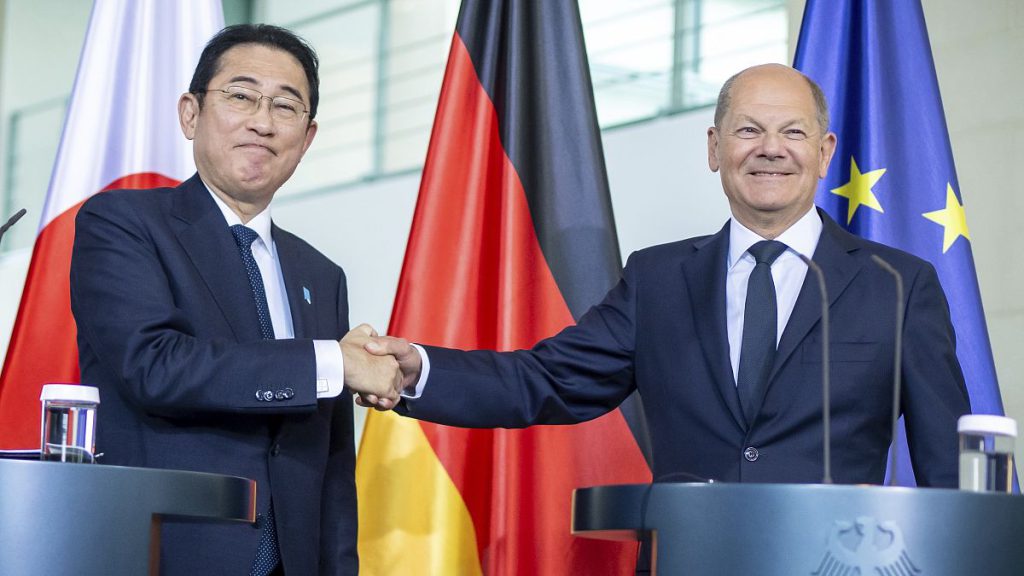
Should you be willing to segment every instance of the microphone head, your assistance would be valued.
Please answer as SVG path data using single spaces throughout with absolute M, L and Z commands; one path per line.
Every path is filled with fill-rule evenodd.
M 20 218 L 24 216 L 27 212 L 26 208 L 22 208 L 12 216 L 11 216 L 9 220 L 0 227 L 0 236 L 16 223 Z

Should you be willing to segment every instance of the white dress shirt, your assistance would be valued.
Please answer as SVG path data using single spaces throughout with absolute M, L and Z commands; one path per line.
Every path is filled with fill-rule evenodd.
M 251 246 L 254 258 L 259 268 L 265 289 L 269 311 L 276 339 L 294 339 L 294 327 L 283 276 L 275 244 L 271 232 L 271 212 L 269 207 L 254 217 L 244 225 L 256 232 L 259 236 Z M 344 388 L 344 362 L 342 353 L 338 342 L 333 340 L 313 340 L 316 366 L 316 389 L 318 398 L 329 398 L 338 396 Z M 227 206 L 207 185 L 208 190 L 226 220 L 228 227 L 242 223 L 238 215 Z
M 776 292 L 777 308 L 777 324 L 776 347 L 791 315 L 808 270 L 807 266 L 797 254 L 803 254 L 809 258 L 814 254 L 822 229 L 822 220 L 813 206 L 810 211 L 774 240 L 785 243 L 787 248 L 770 267 Z M 765 239 L 745 227 L 734 218 L 730 221 L 726 287 L 726 308 L 729 351 L 734 380 L 738 372 L 742 339 L 747 286 L 750 274 L 756 263 L 753 257 L 747 250 L 754 244 Z

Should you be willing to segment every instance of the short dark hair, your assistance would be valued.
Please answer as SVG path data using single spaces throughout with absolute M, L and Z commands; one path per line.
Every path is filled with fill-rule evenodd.
M 246 44 L 257 44 L 284 51 L 296 58 L 304 70 L 310 91 L 309 115 L 310 121 L 316 116 L 319 94 L 318 57 L 309 43 L 289 30 L 277 26 L 264 24 L 240 24 L 226 27 L 217 33 L 206 45 L 202 53 L 189 86 L 189 92 L 196 95 L 202 107 L 204 93 L 209 87 L 209 82 L 219 71 L 221 58 L 225 52 L 236 46 Z
M 820 86 L 812 79 L 798 70 L 793 70 L 801 75 L 807 83 L 816 107 L 816 118 L 823 136 L 829 129 L 830 118 L 827 100 Z M 734 84 L 749 68 L 735 74 L 725 81 L 719 93 L 714 119 L 714 127 L 720 127 L 721 123 L 731 104 L 731 92 Z

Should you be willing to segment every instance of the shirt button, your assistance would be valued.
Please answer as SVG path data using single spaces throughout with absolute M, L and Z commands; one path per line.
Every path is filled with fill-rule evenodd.
M 759 453 L 757 449 L 753 447 L 748 447 L 744 450 L 743 455 L 747 461 L 752 462 L 756 461 L 759 457 Z

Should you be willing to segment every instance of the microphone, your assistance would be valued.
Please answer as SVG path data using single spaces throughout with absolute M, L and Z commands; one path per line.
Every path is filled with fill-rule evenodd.
M 0 228 L 0 240 L 6 231 L 10 228 L 22 217 L 26 214 L 27 210 L 23 208 L 17 212 L 4 224 Z
M 819 266 L 809 258 L 802 254 L 797 253 L 801 259 L 816 276 L 819 284 L 822 313 L 822 370 L 823 426 L 824 458 L 823 484 L 832 484 L 831 471 L 830 426 L 830 362 L 829 351 L 830 331 L 828 301 L 826 286 L 823 272 Z
M 888 485 L 893 486 L 897 476 L 896 471 L 897 463 L 895 442 L 898 436 L 898 431 L 900 411 L 901 387 L 901 370 L 902 338 L 904 315 L 904 289 L 902 275 L 892 266 L 880 256 L 874 254 L 870 257 L 878 266 L 894 277 L 896 288 L 896 322 L 894 344 L 893 407 L 892 420 L 892 440 L 893 444 L 890 450 L 889 475 Z

